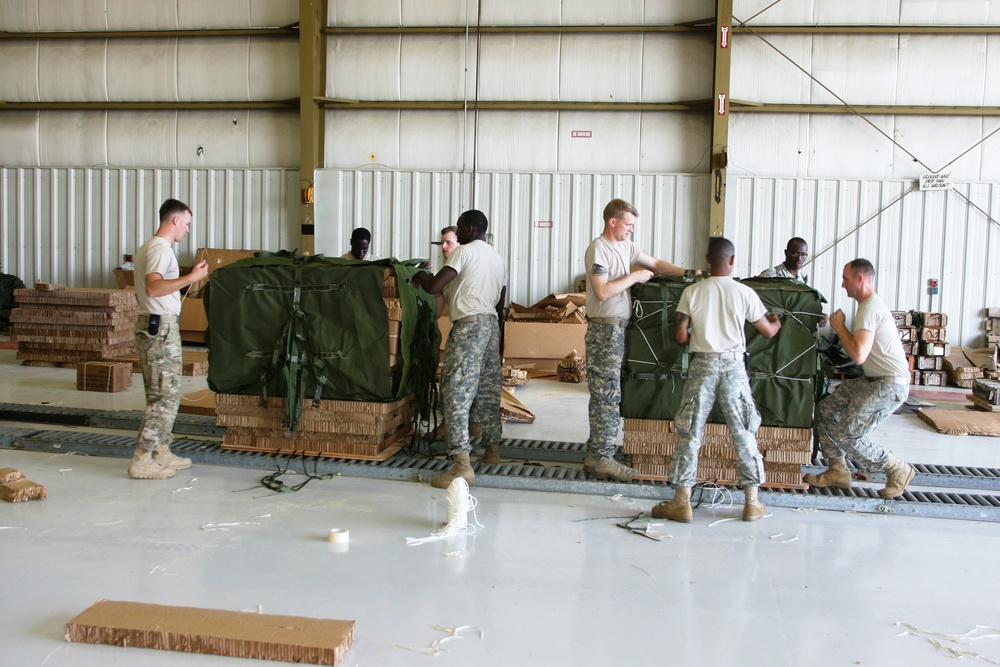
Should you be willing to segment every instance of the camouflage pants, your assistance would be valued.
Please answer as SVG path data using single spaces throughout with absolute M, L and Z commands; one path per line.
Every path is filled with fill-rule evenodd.
M 616 440 L 621 426 L 620 405 L 622 396 L 621 387 L 621 377 L 625 348 L 625 329 L 611 324 L 590 321 L 585 338 L 588 386 L 590 397 L 588 407 L 590 429 L 587 444 L 588 453 L 599 460 L 613 457 L 616 449 Z
M 817 403 L 815 424 L 820 448 L 827 460 L 848 456 L 866 470 L 873 471 L 883 470 L 890 454 L 885 448 L 871 440 L 869 436 L 882 421 L 896 410 L 908 397 L 908 385 L 887 383 L 882 381 L 870 382 L 863 378 L 844 380 L 835 391 Z
M 158 333 L 151 337 L 148 332 L 148 316 L 140 315 L 135 328 L 135 337 L 143 372 L 146 406 L 137 439 L 137 446 L 152 452 L 161 444 L 171 445 L 172 441 L 172 430 L 181 400 L 182 353 L 178 322 L 161 322 Z
M 441 384 L 447 447 L 451 455 L 471 451 L 469 432 L 470 412 L 474 421 L 478 421 L 482 427 L 482 442 L 487 445 L 500 443 L 502 431 L 500 408 L 502 385 L 501 361 L 499 350 L 499 323 L 494 319 L 483 321 L 454 323 L 446 345 Z
M 740 487 L 758 486 L 765 480 L 762 457 L 757 447 L 756 433 L 762 421 L 755 405 L 742 359 L 732 360 L 695 358 L 690 365 L 680 408 L 674 418 L 678 434 L 678 442 L 671 462 L 670 479 L 676 487 L 690 487 L 695 484 L 699 450 L 704 436 L 705 423 L 717 399 L 728 426 L 736 452 L 736 468 Z

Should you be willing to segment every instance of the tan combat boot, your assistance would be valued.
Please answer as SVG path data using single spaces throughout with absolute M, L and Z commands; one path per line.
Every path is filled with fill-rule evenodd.
M 803 482 L 811 486 L 819 488 L 833 487 L 844 489 L 851 489 L 851 475 L 846 462 L 846 458 L 842 457 L 838 458 L 830 459 L 828 469 L 818 475 L 810 474 L 804 475 Z
M 886 475 L 886 486 L 879 493 L 880 497 L 884 499 L 889 499 L 902 495 L 910 482 L 914 479 L 916 472 L 913 466 L 891 454 L 890 455 L 885 469 Z
M 151 452 L 139 447 L 137 447 L 132 460 L 128 469 L 129 476 L 134 479 L 163 479 L 171 477 L 176 474 L 176 470 L 165 466 L 158 462 L 154 459 Z
M 498 464 L 502 462 L 499 451 L 499 445 L 495 444 L 486 446 L 484 453 L 480 457 L 477 462 L 491 464 Z
M 464 451 L 457 454 L 453 455 L 453 465 L 448 471 L 431 479 L 432 486 L 436 488 L 447 489 L 453 480 L 459 477 L 463 477 L 470 486 L 474 484 L 475 479 L 475 475 L 471 466 L 469 452 Z
M 758 486 L 748 486 L 744 487 L 745 499 L 745 504 L 743 509 L 742 520 L 748 522 L 755 521 L 765 516 L 767 509 L 758 499 Z
M 678 522 L 688 523 L 692 522 L 693 514 L 690 502 L 691 494 L 691 487 L 676 487 L 674 498 L 668 503 L 662 503 L 653 507 L 652 514 L 653 518 L 666 519 Z
M 164 467 L 171 468 L 175 470 L 180 470 L 189 468 L 193 465 L 191 459 L 177 456 L 170 451 L 169 445 L 164 444 L 160 444 L 154 451 L 153 457 L 155 461 Z
M 586 474 L 595 475 L 595 468 L 597 464 L 597 459 L 588 451 L 583 466 L 583 470 Z
M 637 476 L 638 471 L 632 468 L 622 464 L 613 458 L 597 460 L 592 473 L 597 479 L 605 480 L 610 479 L 618 481 L 630 481 Z

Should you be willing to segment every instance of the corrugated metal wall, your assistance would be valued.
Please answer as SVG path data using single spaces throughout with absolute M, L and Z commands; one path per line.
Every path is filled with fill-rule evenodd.
M 78 169 L 22 169 L 4 168 L 0 170 L 0 265 L 5 273 L 17 275 L 30 285 L 37 280 L 63 283 L 75 287 L 114 287 L 113 269 L 121 264 L 124 253 L 131 253 L 156 231 L 158 206 L 169 197 L 179 198 L 191 207 L 195 216 L 191 232 L 177 248 L 180 264 L 190 264 L 198 247 L 265 249 L 295 248 L 299 242 L 299 216 L 298 171 L 278 169 L 242 170 Z
M 737 275 L 747 275 L 780 263 L 788 237 L 799 236 L 809 242 L 812 258 L 806 269 L 811 284 L 827 297 L 832 309 L 841 308 L 851 317 L 855 308 L 840 286 L 843 265 L 860 256 L 872 261 L 877 271 L 876 290 L 892 309 L 944 311 L 949 315 L 948 340 L 953 344 L 984 346 L 984 305 L 1000 305 L 1000 271 L 996 270 L 1000 247 L 1000 201 L 1000 183 L 956 183 L 954 192 L 917 190 L 913 181 L 777 178 L 729 178 L 727 229 L 737 247 Z M 928 279 L 940 280 L 940 294 L 929 300 Z M 988 214 L 994 222 L 960 196 L 959 192 Z
M 573 290 L 584 272 L 583 255 L 588 243 L 603 230 L 601 212 L 608 201 L 616 196 L 632 201 L 641 214 L 633 238 L 649 254 L 686 266 L 702 263 L 708 236 L 709 177 L 705 175 L 479 173 L 475 178 L 475 200 L 471 174 L 447 173 L 325 169 L 316 173 L 316 252 L 338 256 L 347 251 L 351 230 L 362 225 L 373 233 L 372 248 L 379 257 L 430 257 L 438 268 L 444 263 L 438 249 L 429 244 L 439 239 L 440 228 L 453 224 L 464 210 L 477 207 L 487 215 L 497 249 L 507 261 L 510 300 L 530 305 L 548 294 Z

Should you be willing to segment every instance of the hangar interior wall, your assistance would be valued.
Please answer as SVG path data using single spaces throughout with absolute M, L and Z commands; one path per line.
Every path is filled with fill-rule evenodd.
M 512 298 L 522 303 L 570 287 L 582 270 L 582 251 L 600 226 L 599 211 L 613 195 L 634 199 L 642 215 L 635 237 L 650 252 L 682 264 L 696 263 L 707 242 L 708 155 L 711 117 L 695 112 L 659 111 L 338 109 L 325 111 L 325 168 L 317 176 L 317 247 L 340 255 L 353 226 L 371 225 L 379 254 L 427 255 L 438 230 L 467 207 L 480 207 L 491 217 L 498 247 L 508 257 Z M 955 343 L 981 342 L 983 305 L 1000 305 L 1000 272 L 989 269 L 997 254 L 1000 170 L 997 116 L 877 115 L 865 121 L 854 115 L 734 112 L 731 116 L 726 231 L 737 242 L 741 276 L 777 263 L 789 235 L 805 236 L 814 255 L 813 282 L 837 307 L 848 307 L 839 287 L 840 264 L 857 255 L 870 256 L 879 268 L 879 289 L 893 308 L 929 308 L 926 280 L 938 277 Z M 197 223 L 189 247 L 178 248 L 183 261 L 200 245 L 294 247 L 298 245 L 298 113 L 294 110 L 234 111 L 0 110 L 0 261 L 7 272 L 82 286 L 107 285 L 121 254 L 146 238 L 159 198 L 190 197 Z M 326 94 L 331 97 L 392 101 L 463 101 L 667 103 L 711 97 L 712 34 L 614 33 L 474 34 L 479 6 L 483 25 L 660 25 L 706 18 L 715 12 L 711 0 L 583 2 L 563 0 L 368 0 L 329 0 L 331 27 L 470 26 L 472 34 L 332 34 L 327 37 Z M 298 97 L 298 47 L 294 38 L 244 36 L 0 40 L 0 99 L 7 101 L 261 101 Z M 836 103 L 820 83 L 851 104 L 1000 106 L 1000 35 L 763 35 L 740 33 L 733 36 L 732 99 L 768 103 Z M 297 0 L 144 0 L 12 0 L 0 4 L 0 29 L 8 31 L 221 28 L 289 25 L 298 18 Z M 734 16 L 758 24 L 1000 25 L 1000 0 L 840 0 L 734 0 Z M 947 167 L 955 192 L 909 192 L 920 173 Z

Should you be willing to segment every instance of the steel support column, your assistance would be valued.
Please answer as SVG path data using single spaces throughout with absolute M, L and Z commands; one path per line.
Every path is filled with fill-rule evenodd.
M 730 82 L 732 19 L 732 0 L 716 0 L 716 29 L 713 88 L 714 93 L 710 167 L 712 178 L 710 206 L 710 236 L 725 236 L 725 218 L 728 134 L 729 128 Z

